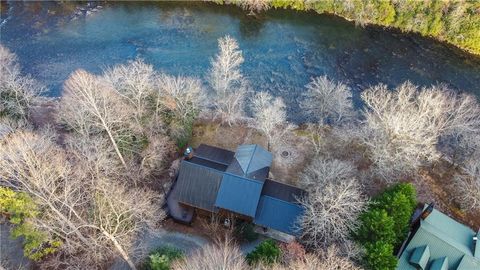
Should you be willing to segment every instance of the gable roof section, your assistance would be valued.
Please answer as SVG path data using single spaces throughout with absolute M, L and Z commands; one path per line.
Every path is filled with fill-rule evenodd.
M 470 228 L 452 219 L 446 215 L 434 209 L 430 215 L 424 220 L 420 220 L 420 225 L 400 257 L 397 269 L 405 270 L 416 269 L 408 262 L 411 255 L 417 247 L 428 246 L 430 251 L 430 259 L 429 264 L 433 264 L 434 261 L 446 257 L 446 264 L 448 264 L 448 269 L 453 269 L 464 270 L 477 268 L 468 268 L 473 264 L 480 265 L 480 260 L 473 257 L 473 237 L 475 234 Z M 461 265 L 467 265 L 468 267 L 464 267 Z
M 430 254 L 429 247 L 427 246 L 421 246 L 423 247 L 418 247 L 414 249 L 410 257 L 409 262 L 414 265 L 418 267 L 420 269 L 426 269 L 427 264 L 430 258 Z
M 430 270 L 448 270 L 448 258 L 446 257 L 442 257 L 444 258 L 440 258 L 433 261 L 429 269 Z
M 217 212 L 214 206 L 218 190 L 220 186 L 223 175 L 223 172 L 201 165 L 184 160 L 181 164 L 177 181 L 176 186 L 172 194 L 177 201 L 199 208 L 213 212 Z
M 302 206 L 298 204 L 293 203 L 284 201 L 279 199 L 264 195 L 262 195 L 259 202 L 256 214 L 254 221 L 255 224 L 270 228 L 286 233 L 293 235 L 298 235 L 299 232 L 296 225 L 298 218 L 302 215 L 304 210 Z
M 224 149 L 208 145 L 202 144 L 194 150 L 194 156 L 217 163 L 227 166 L 232 162 L 235 153 L 231 151 Z
M 227 170 L 230 173 L 245 177 L 252 179 L 263 180 L 268 176 L 268 171 L 272 163 L 273 158 L 271 153 L 256 144 L 250 145 L 240 145 L 235 152 L 234 159 Z
M 263 184 L 261 181 L 240 177 L 229 173 L 224 173 L 218 193 L 215 203 L 215 206 L 235 212 L 247 216 L 254 217 L 255 215 L 261 192 Z

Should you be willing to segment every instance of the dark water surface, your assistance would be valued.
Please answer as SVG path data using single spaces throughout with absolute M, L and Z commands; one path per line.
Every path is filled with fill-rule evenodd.
M 289 106 L 289 118 L 300 122 L 302 118 L 298 105 L 304 85 L 314 76 L 324 75 L 346 82 L 354 91 L 358 102 L 358 93 L 367 86 L 382 83 L 393 86 L 408 80 L 420 85 L 429 85 L 440 82 L 449 84 L 453 88 L 480 95 L 480 58 L 462 52 L 447 45 L 414 35 L 407 35 L 374 27 L 361 28 L 340 18 L 313 13 L 276 10 L 254 17 L 233 6 L 220 6 L 202 3 L 110 3 L 106 4 L 70 3 L 63 4 L 45 3 L 1 2 L 1 43 L 16 53 L 25 72 L 31 74 L 49 87 L 48 95 L 57 96 L 61 95 L 62 84 L 71 72 L 79 67 L 98 74 L 105 67 L 139 57 L 154 65 L 158 69 L 168 73 L 203 77 L 209 68 L 210 60 L 217 51 L 217 39 L 227 34 L 237 38 L 245 58 L 243 72 L 250 80 L 255 90 L 266 90 L 276 95 L 283 96 Z

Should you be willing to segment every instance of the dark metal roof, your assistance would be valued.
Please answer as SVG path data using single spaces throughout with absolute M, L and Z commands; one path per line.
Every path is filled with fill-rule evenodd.
M 194 157 L 188 160 L 189 162 L 204 166 L 221 171 L 225 171 L 227 169 L 227 165 L 226 165 L 201 158 L 197 157 L 194 156 Z
M 177 201 L 199 208 L 213 212 L 216 212 L 214 205 L 223 175 L 223 172 L 184 160 L 181 165 L 176 186 L 172 194 Z
M 194 152 L 194 156 L 217 163 L 219 163 L 228 166 L 232 161 L 235 153 L 231 151 L 224 149 L 216 147 L 203 144 L 201 144 Z
M 254 217 L 255 215 L 262 188 L 264 182 L 245 178 L 228 173 L 224 173 L 221 185 L 216 199 L 215 206 L 235 212 L 247 216 Z
M 268 196 L 272 197 L 289 202 L 297 203 L 298 199 L 307 195 L 307 192 L 297 187 L 296 187 L 275 181 L 268 179 L 266 179 L 263 187 L 262 194 Z
M 268 196 L 262 195 L 259 202 L 256 214 L 254 221 L 255 224 L 270 228 L 292 235 L 298 235 L 300 231 L 298 229 L 297 222 L 299 218 L 303 213 L 304 209 L 301 205 L 284 201 L 279 199 Z

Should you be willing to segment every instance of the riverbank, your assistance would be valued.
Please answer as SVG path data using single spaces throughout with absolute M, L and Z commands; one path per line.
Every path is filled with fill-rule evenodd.
M 235 4 L 254 12 L 261 11 L 271 8 L 287 8 L 302 11 L 312 10 L 320 14 L 331 14 L 342 17 L 362 26 L 370 24 L 396 28 L 406 32 L 413 32 L 442 41 L 449 43 L 473 54 L 480 55 L 480 2 L 476 1 L 434 0 L 430 1 L 400 1 L 388 0 L 376 1 L 372 0 L 364 1 L 345 1 L 325 0 L 321 1 L 301 0 L 209 0 L 218 4 Z

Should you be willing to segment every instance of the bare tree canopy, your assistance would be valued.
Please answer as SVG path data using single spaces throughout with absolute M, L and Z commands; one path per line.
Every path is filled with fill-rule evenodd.
M 354 178 L 357 172 L 355 166 L 351 162 L 338 160 L 339 159 L 327 159 L 318 157 L 313 160 L 311 164 L 307 167 L 301 175 L 301 185 L 307 189 L 314 191 L 318 186 L 322 186 L 331 183 L 340 182 L 348 180 Z
M 0 44 L 0 114 L 4 114 L 16 118 L 25 119 L 28 117 L 29 111 L 33 104 L 40 94 L 44 92 L 45 88 L 38 82 L 31 77 L 21 74 L 20 69 L 16 55 L 11 52 L 7 48 Z
M 196 78 L 172 76 L 164 74 L 158 74 L 156 83 L 158 91 L 156 94 L 155 115 L 166 114 L 171 116 L 168 122 L 171 135 L 176 138 L 183 138 L 188 137 L 191 130 L 189 130 L 197 116 L 206 109 L 206 92 L 202 85 L 202 81 Z
M 314 77 L 311 82 L 305 86 L 307 90 L 303 93 L 304 100 L 301 104 L 301 107 L 314 118 L 318 119 L 320 123 L 324 124 L 331 123 L 338 123 L 347 119 L 352 116 L 354 112 L 353 107 L 351 90 L 344 84 L 340 82 L 336 82 L 328 79 L 327 76 Z
M 455 197 L 463 209 L 470 211 L 480 211 L 480 159 L 475 158 L 470 160 L 464 165 L 463 172 L 460 174 L 455 175 L 454 179 Z
M 228 35 L 218 40 L 220 51 L 211 62 L 212 66 L 210 70 L 207 78 L 214 93 L 213 100 L 213 104 L 216 117 L 219 117 L 225 123 L 231 125 L 238 121 L 244 114 L 244 107 L 247 91 L 247 83 L 240 70 L 240 66 L 244 61 L 241 51 L 236 40 Z
M 241 270 L 248 269 L 248 266 L 238 246 L 228 237 L 224 241 L 220 240 L 215 243 L 204 248 L 191 255 L 183 260 L 174 263 L 171 269 L 178 270 Z
M 302 230 L 302 238 L 306 245 L 312 248 L 317 249 L 326 247 L 334 243 L 339 243 L 346 242 L 349 237 L 350 231 L 355 229 L 359 225 L 358 218 L 361 212 L 365 210 L 367 203 L 366 197 L 362 195 L 361 187 L 358 181 L 354 178 L 353 173 L 354 170 L 351 164 L 335 160 L 316 160 L 306 168 L 301 181 L 308 188 L 309 194 L 306 198 L 302 198 L 301 202 L 305 209 L 304 215 L 300 219 L 298 223 Z
M 269 150 L 271 146 L 275 146 L 280 141 L 287 131 L 291 130 L 294 127 L 287 122 L 286 117 L 285 105 L 282 98 L 279 97 L 275 98 L 267 92 L 259 92 L 252 97 L 251 105 L 255 122 L 255 128 L 262 132 L 266 136 Z
M 115 92 L 112 85 L 101 78 L 88 73 L 82 70 L 78 70 L 72 74 L 66 82 L 59 113 L 60 119 L 76 132 L 85 136 L 98 134 L 103 132 L 107 134 L 108 138 L 114 149 L 118 158 L 127 171 L 127 166 L 121 146 L 121 138 L 128 137 L 131 132 L 128 122 L 133 112 L 125 104 Z
M 362 100 L 366 103 L 365 118 L 365 134 L 363 142 L 370 150 L 370 157 L 374 164 L 375 172 L 381 176 L 384 180 L 390 182 L 395 177 L 411 173 L 422 165 L 439 159 L 440 155 L 437 145 L 441 136 L 448 136 L 480 131 L 480 108 L 475 97 L 463 94 L 456 94 L 442 86 L 427 88 L 420 90 L 410 82 L 406 82 L 391 92 L 385 85 L 379 85 L 362 92 Z
M 299 259 L 291 262 L 286 265 L 281 265 L 279 264 L 271 266 L 267 266 L 259 267 L 259 270 L 327 270 L 361 270 L 362 268 L 358 266 L 349 258 L 342 255 L 340 250 L 337 246 L 333 245 L 325 249 L 322 249 L 315 254 L 310 253 Z
M 159 208 L 163 199 L 148 191 L 132 188 L 119 181 L 113 181 L 103 175 L 103 169 L 95 169 L 92 163 L 79 162 L 75 157 L 83 158 L 83 154 L 73 155 L 67 159 L 67 153 L 53 142 L 51 137 L 23 131 L 17 131 L 8 136 L 2 143 L 0 150 L 0 178 L 9 186 L 29 194 L 42 213 L 29 221 L 40 231 L 47 233 L 50 237 L 61 241 L 60 252 L 56 254 L 58 261 L 54 257 L 46 262 L 53 268 L 84 269 L 104 264 L 114 255 L 118 255 L 125 259 L 134 270 L 135 267 L 131 254 L 135 237 L 144 226 L 148 227 L 164 217 L 165 213 Z M 83 164 L 90 164 L 85 168 Z
M 145 115 L 149 112 L 152 105 L 151 99 L 154 93 L 155 83 L 155 78 L 156 74 L 152 65 L 146 64 L 142 59 L 136 59 L 138 60 L 128 62 L 127 64 L 121 64 L 105 70 L 103 76 L 123 98 L 128 104 L 133 107 L 132 111 L 134 118 L 139 123 Z

